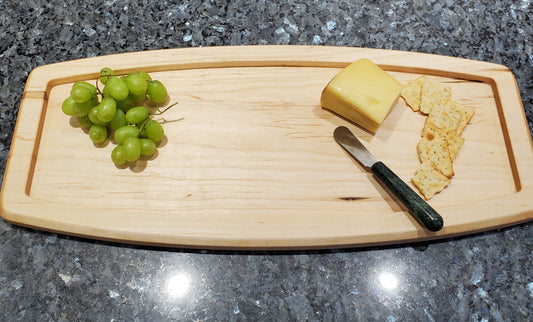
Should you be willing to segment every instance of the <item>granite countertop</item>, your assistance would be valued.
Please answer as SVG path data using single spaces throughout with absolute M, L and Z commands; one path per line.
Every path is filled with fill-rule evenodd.
M 424 321 L 533 321 L 533 237 L 531 223 L 445 240 L 404 245 L 333 250 L 266 252 L 210 251 L 132 246 L 71 237 L 13 226 L 0 218 L 0 321 L 63 321 L 258 320 L 293 320 L 328 321 L 335 320 Z M 382 1 L 166 1 L 85 0 L 35 1 L 0 1 L 0 74 L 0 179 L 3 175 L 22 93 L 29 71 L 40 65 L 92 56 L 153 49 L 227 45 L 296 44 L 381 48 L 441 54 L 504 64 L 515 74 L 531 131 L 533 116 L 533 8 L 529 1 L 454 1 L 450 0 Z

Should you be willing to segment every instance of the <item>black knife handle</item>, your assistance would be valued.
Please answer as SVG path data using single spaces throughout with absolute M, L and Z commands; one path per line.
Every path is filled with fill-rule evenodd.
M 443 220 L 441 216 L 423 199 L 415 192 L 389 168 L 383 163 L 383 162 L 379 161 L 372 165 L 371 169 L 375 176 L 393 192 L 395 196 L 397 196 L 408 209 L 411 214 L 426 228 L 431 231 L 439 231 L 443 226 Z

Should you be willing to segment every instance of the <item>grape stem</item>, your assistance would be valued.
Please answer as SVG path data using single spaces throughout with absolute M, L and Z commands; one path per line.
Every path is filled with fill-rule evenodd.
M 97 89 L 98 94 L 101 96 L 103 95 L 102 92 L 99 88 L 99 78 L 96 78 L 95 83 L 95 85 Z
M 150 119 L 151 121 L 151 118 L 146 118 L 148 119 L 145 119 L 141 125 L 141 126 L 137 132 L 136 138 L 137 136 L 138 138 L 144 128 L 146 124 Z
M 178 104 L 180 102 L 176 102 L 167 107 L 163 110 L 160 110 L 159 108 L 153 113 L 151 114 L 156 115 L 161 115 L 171 108 Z
M 167 120 L 163 118 L 160 122 L 159 120 L 159 123 L 164 124 L 173 122 L 177 122 L 186 119 L 182 117 L 182 118 L 177 119 L 173 120 Z
M 154 112 L 150 113 L 148 118 L 145 119 L 138 131 L 137 136 L 138 137 L 141 133 L 148 121 L 152 120 L 152 116 L 155 115 L 160 115 L 162 114 L 174 106 L 178 104 L 178 102 L 176 102 L 167 107 L 163 110 L 158 109 Z

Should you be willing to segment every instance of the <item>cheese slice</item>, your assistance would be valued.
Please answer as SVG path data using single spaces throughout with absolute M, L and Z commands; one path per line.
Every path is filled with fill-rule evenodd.
M 402 85 L 378 66 L 367 59 L 359 59 L 342 70 L 331 80 L 323 91 L 321 97 L 321 106 L 351 121 L 372 132 L 376 132 L 379 127 L 398 100 L 401 91 Z

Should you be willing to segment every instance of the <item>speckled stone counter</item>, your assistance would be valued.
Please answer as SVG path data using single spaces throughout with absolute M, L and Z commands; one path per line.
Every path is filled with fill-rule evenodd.
M 290 321 L 294 320 L 327 321 L 361 320 L 398 321 L 533 321 L 533 235 L 530 223 L 484 233 L 426 243 L 381 247 L 335 250 L 270 252 L 247 252 L 164 249 L 116 244 L 70 237 L 13 226 L 0 218 L 0 321 L 66 321 L 261 320 Z M 530 1 L 357 1 L 147 1 L 108 0 L 104 1 L 12 1 L 0 1 L 0 179 L 3 175 L 23 88 L 30 70 L 40 65 L 98 55 L 166 48 L 252 44 L 305 44 L 381 48 L 442 54 L 504 64 L 513 71 L 517 79 L 530 129 L 533 125 L 533 8 Z

